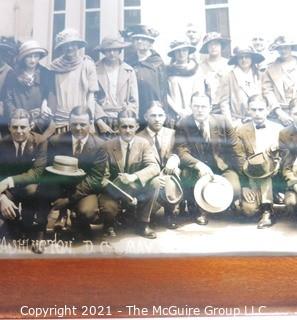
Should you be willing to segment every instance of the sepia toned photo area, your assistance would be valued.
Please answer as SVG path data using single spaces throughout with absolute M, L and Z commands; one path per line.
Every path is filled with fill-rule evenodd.
M 294 1 L 214 0 L 0 0 L 0 257 L 105 257 L 205 255 L 283 255 L 296 253 L 297 157 L 297 43 Z

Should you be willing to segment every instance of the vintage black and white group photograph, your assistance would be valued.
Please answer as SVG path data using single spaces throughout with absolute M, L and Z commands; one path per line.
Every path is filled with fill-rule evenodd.
M 293 1 L 197 0 L 0 0 L 0 257 L 93 256 L 161 256 L 235 254 L 297 254 L 297 41 Z

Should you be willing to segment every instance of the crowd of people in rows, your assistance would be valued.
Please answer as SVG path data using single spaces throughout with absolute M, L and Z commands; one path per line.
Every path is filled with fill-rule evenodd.
M 72 235 L 78 239 L 91 239 L 91 224 L 102 224 L 105 236 L 117 236 L 117 229 L 132 222 L 137 234 L 152 240 L 157 236 L 150 224 L 151 218 L 163 206 L 166 227 L 173 229 L 178 227 L 176 215 L 183 214 L 200 225 L 207 225 L 209 213 L 228 211 L 249 216 L 259 215 L 258 229 L 269 227 L 275 222 L 274 203 L 283 203 L 289 212 L 294 212 L 297 202 L 297 58 L 291 53 L 297 49 L 297 44 L 280 35 L 267 50 L 263 45 L 263 39 L 256 37 L 250 45 L 235 48 L 229 60 L 223 57 L 222 52 L 231 42 L 216 32 L 207 33 L 199 46 L 192 25 L 188 26 L 188 39 L 178 39 L 171 43 L 168 52 L 170 62 L 167 66 L 153 47 L 158 32 L 144 25 L 134 25 L 121 32 L 122 38 L 106 36 L 94 50 L 104 57 L 95 62 L 81 51 L 87 44 L 74 29 L 65 29 L 56 35 L 55 58 L 48 68 L 39 62 L 49 53 L 34 40 L 17 44 L 5 36 L 0 38 L 0 116 L 1 120 L 0 161 L 0 225 L 1 233 L 14 239 L 25 236 L 32 240 L 32 250 L 37 253 L 43 253 L 49 213 L 53 211 L 59 212 L 54 228 L 61 231 L 66 230 L 70 219 Z

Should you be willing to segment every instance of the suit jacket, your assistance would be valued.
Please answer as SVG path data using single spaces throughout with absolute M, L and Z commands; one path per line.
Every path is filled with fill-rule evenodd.
M 242 152 L 245 161 L 249 157 L 257 153 L 256 146 L 256 137 L 255 128 L 252 122 L 247 122 L 249 123 L 244 124 L 237 129 L 237 134 L 239 138 Z M 282 126 L 272 121 L 266 120 L 267 131 L 263 132 L 267 141 L 268 138 L 271 142 L 271 146 L 278 146 L 279 133 L 282 128 Z M 242 186 L 249 186 L 249 180 L 246 175 L 245 176 L 242 172 L 241 179 Z M 265 147 L 263 147 L 263 151 L 265 151 Z
M 296 126 L 292 125 L 287 127 L 280 131 L 279 138 L 279 144 L 282 156 L 282 174 L 289 188 L 293 186 L 293 185 L 297 183 L 297 177 L 293 171 L 293 165 L 297 157 L 297 131 Z
M 236 169 L 240 168 L 243 160 L 243 156 L 240 149 L 239 141 L 234 129 L 224 116 L 220 115 L 210 115 L 209 118 L 210 140 L 209 144 L 210 148 L 209 152 L 211 152 L 217 168 L 223 171 L 231 168 Z M 181 160 L 181 164 L 186 167 L 194 168 L 203 156 L 203 151 L 202 142 L 200 137 L 198 128 L 195 122 L 193 115 L 185 117 L 181 120 L 177 127 L 176 134 L 176 150 Z
M 108 116 L 108 112 L 111 107 L 115 112 L 121 111 L 123 106 L 126 106 L 126 108 L 131 109 L 138 115 L 138 89 L 136 75 L 134 69 L 129 65 L 123 62 L 120 64 L 118 78 L 116 98 L 117 96 L 117 106 L 113 106 L 110 101 L 109 92 L 109 88 L 110 86 L 108 76 L 106 70 L 104 66 L 104 58 L 96 66 L 97 76 L 100 89 L 98 94 L 99 104 L 96 108 L 95 117 L 96 119 L 100 118 L 104 116 Z
M 130 174 L 136 174 L 143 188 L 149 180 L 156 176 L 160 173 L 160 169 L 154 155 L 154 152 L 148 141 L 140 137 L 135 136 L 134 141 L 131 147 L 130 151 L 130 155 L 128 165 L 128 169 Z M 121 149 L 120 141 L 119 137 L 117 137 L 104 143 L 104 147 L 108 155 L 108 168 L 107 177 L 113 180 L 117 177 L 119 172 L 124 173 L 123 161 L 123 157 Z
M 269 66 L 263 76 L 263 94 L 267 97 L 270 106 L 272 110 L 281 105 L 288 105 L 289 101 L 286 101 L 285 93 L 284 89 L 283 74 L 281 61 L 278 59 Z M 297 57 L 294 57 L 296 60 L 297 62 Z
M 78 158 L 78 166 L 86 172 L 86 175 L 80 183 L 76 185 L 75 191 L 71 196 L 70 201 L 75 202 L 88 195 L 101 192 L 101 182 L 105 172 L 106 166 L 107 155 L 102 147 L 103 141 L 95 135 L 89 134 L 88 139 L 83 147 L 82 151 Z M 48 148 L 48 165 L 52 165 L 53 161 L 55 155 L 73 156 L 72 143 L 72 136 L 71 132 L 67 132 L 52 137 L 49 141 Z
M 161 160 L 157 150 L 155 147 L 154 141 L 153 139 L 146 128 L 141 131 L 136 135 L 147 140 L 150 144 L 152 146 L 155 157 L 155 158 L 162 168 L 161 164 L 165 165 L 170 156 L 173 152 L 173 150 L 175 142 L 175 130 L 169 128 L 163 127 L 162 134 L 159 138 L 160 139 L 161 155 Z
M 256 153 L 256 139 L 255 130 L 254 126 L 252 122 L 249 122 L 244 124 L 237 129 L 237 134 L 239 138 L 244 156 L 245 158 L 246 159 Z M 278 146 L 278 134 L 279 132 L 283 127 L 277 123 L 276 123 L 272 121 L 266 120 L 266 125 L 269 131 L 270 139 L 274 146 Z M 265 132 L 266 136 L 269 133 Z
M 0 174 L 1 180 L 8 177 L 12 177 L 15 185 L 16 186 L 26 185 L 34 183 L 38 183 L 41 176 L 45 168 L 46 164 L 47 142 L 48 141 L 44 141 L 40 135 L 35 133 L 30 133 L 29 137 L 25 146 L 22 157 L 18 158 L 16 156 L 16 149 L 12 139 L 11 135 L 5 137 L 0 143 Z

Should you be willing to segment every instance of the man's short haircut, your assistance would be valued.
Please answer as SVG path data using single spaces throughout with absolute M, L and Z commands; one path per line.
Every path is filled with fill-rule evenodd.
M 166 115 L 166 113 L 161 102 L 157 100 L 153 100 L 146 111 L 145 114 L 148 114 L 151 109 L 155 107 L 157 107 L 161 108 L 164 112 Z
M 209 104 L 210 105 L 211 105 L 211 101 L 209 96 L 204 93 L 196 92 L 194 92 L 191 97 L 191 101 L 190 99 L 191 105 L 192 105 L 194 99 L 197 98 L 203 98 L 208 100 Z
M 89 120 L 91 121 L 93 120 L 93 116 L 91 110 L 87 107 L 77 106 L 75 107 L 71 110 L 69 118 L 70 116 L 70 119 L 72 115 L 78 116 L 87 114 L 89 116 Z
M 131 110 L 125 110 L 120 112 L 119 111 L 118 117 L 118 121 L 119 121 L 124 118 L 133 118 L 137 121 L 136 122 L 138 121 L 137 116 L 135 112 Z
M 29 123 L 31 123 L 32 119 L 32 118 L 29 112 L 26 110 L 22 108 L 18 108 L 16 109 L 11 113 L 10 118 L 10 124 L 12 119 L 28 119 Z
M 267 107 L 269 106 L 269 102 L 266 96 L 260 95 L 261 94 L 257 94 L 250 96 L 248 99 L 248 106 L 252 103 L 256 101 L 260 101 L 259 102 L 261 101 L 264 102 Z
M 297 98 L 295 98 L 291 99 L 291 100 L 288 107 L 289 108 L 289 112 L 290 111 L 295 108 L 297 107 Z

